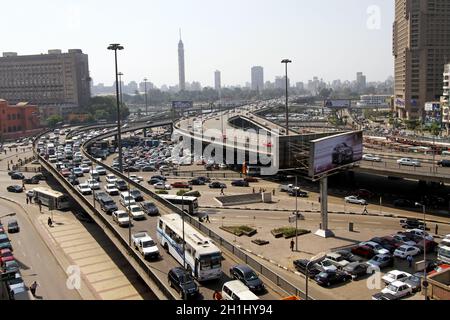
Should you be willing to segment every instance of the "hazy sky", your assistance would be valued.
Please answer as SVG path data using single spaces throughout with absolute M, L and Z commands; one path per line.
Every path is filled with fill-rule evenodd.
M 179 39 L 178 31 L 181 27 L 185 46 L 186 82 L 200 81 L 203 86 L 212 86 L 214 79 L 213 72 L 217 69 L 222 71 L 222 85 L 244 84 L 250 80 L 250 68 L 255 65 L 263 65 L 265 72 L 265 80 L 274 81 L 275 76 L 284 74 L 284 69 L 281 60 L 286 57 L 294 61 L 289 67 L 289 76 L 293 82 L 306 81 L 315 75 L 327 81 L 335 79 L 356 79 L 356 71 L 363 71 L 367 76 L 367 81 L 384 80 L 393 73 L 392 42 L 392 25 L 394 14 L 394 1 L 390 0 L 155 0 L 39 0 L 23 0 L 19 1 L 3 1 L 0 5 L 2 15 L 1 52 L 14 51 L 23 54 L 45 53 L 49 49 L 62 49 L 79 48 L 89 54 L 91 75 L 96 83 L 110 84 L 114 81 L 113 52 L 106 50 L 109 43 L 121 43 L 126 49 L 119 54 L 119 69 L 125 74 L 122 80 L 140 82 L 145 76 L 157 85 L 178 83 L 177 43 Z

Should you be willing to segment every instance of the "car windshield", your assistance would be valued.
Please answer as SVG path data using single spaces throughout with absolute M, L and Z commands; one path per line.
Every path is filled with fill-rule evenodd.
M 188 284 L 193 282 L 194 281 L 191 275 L 187 273 L 183 273 L 185 274 L 180 275 L 179 280 L 180 278 L 180 284 Z
M 146 241 L 142 243 L 142 247 L 147 248 L 155 246 L 155 242 L 153 240 L 150 240 Z
M 412 276 L 407 279 L 407 280 L 411 282 L 420 282 L 420 278 L 416 276 Z
M 120 218 L 126 218 L 129 216 L 125 213 L 119 213 L 116 215 Z
M 398 287 L 397 287 L 392 284 L 390 284 L 387 288 L 388 290 L 392 292 L 396 292 L 398 291 Z
M 245 279 L 249 281 L 255 280 L 259 278 L 258 277 L 254 271 L 250 271 L 245 274 Z
M 216 254 L 205 255 L 200 257 L 200 264 L 201 270 L 219 269 L 221 267 L 222 257 L 221 253 L 214 253 Z
M 11 285 L 23 284 L 23 282 L 22 278 L 18 277 L 20 278 L 15 278 L 11 280 L 10 280 L 7 282 Z
M 332 266 L 333 265 L 331 261 L 327 260 L 324 260 L 322 263 L 322 265 L 327 267 L 328 266 Z
M 138 207 L 134 207 L 130 209 L 132 210 L 130 211 L 135 212 L 139 212 L 142 210 Z
M 398 250 L 402 252 L 404 252 L 408 249 L 405 247 L 401 247 L 396 250 Z

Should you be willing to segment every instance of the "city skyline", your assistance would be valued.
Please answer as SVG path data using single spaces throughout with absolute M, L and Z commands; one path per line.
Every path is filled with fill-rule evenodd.
M 293 61 L 289 75 L 293 83 L 306 81 L 314 76 L 329 79 L 353 79 L 355 71 L 363 71 L 369 81 L 382 81 L 393 73 L 393 67 L 391 35 L 394 10 L 388 1 L 365 1 L 348 0 L 345 23 L 335 15 L 336 10 L 343 7 L 335 1 L 327 0 L 313 2 L 286 0 L 279 2 L 229 2 L 225 7 L 201 0 L 194 6 L 180 1 L 154 2 L 150 5 L 142 2 L 142 9 L 134 13 L 131 19 L 121 14 L 129 4 L 116 3 L 112 6 L 106 6 L 105 0 L 92 3 L 87 1 L 52 3 L 52 11 L 42 10 L 47 6 L 28 1 L 30 9 L 24 15 L 24 20 L 37 14 L 43 18 L 32 30 L 27 23 L 18 26 L 14 35 L 5 34 L 2 51 L 14 51 L 21 55 L 45 52 L 49 49 L 61 49 L 80 48 L 90 56 L 91 75 L 95 83 L 110 83 L 113 78 L 113 58 L 106 48 L 109 43 L 120 42 L 125 48 L 119 55 L 119 67 L 128 79 L 138 81 L 146 77 L 157 86 L 164 84 L 171 85 L 178 83 L 177 44 L 179 27 L 183 29 L 186 72 L 186 82 L 198 81 L 206 86 L 215 87 L 210 73 L 217 69 L 222 71 L 222 86 L 243 85 L 250 80 L 248 69 L 258 64 L 265 68 L 265 78 L 272 79 L 283 74 L 282 58 L 287 57 Z M 4 4 L 4 9 L 12 13 L 4 18 L 11 23 L 18 9 L 14 5 Z M 377 64 L 370 63 L 366 57 L 377 56 Z M 218 17 L 209 14 L 219 9 L 223 13 Z M 233 16 L 233 24 L 226 23 L 229 16 Z M 105 13 L 99 16 L 95 13 L 100 11 Z M 166 18 L 169 11 L 171 19 Z M 87 31 L 91 36 L 85 37 Z

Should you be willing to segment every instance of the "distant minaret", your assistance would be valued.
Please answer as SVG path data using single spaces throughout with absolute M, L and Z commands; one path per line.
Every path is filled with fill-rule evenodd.
M 180 40 L 178 46 L 178 52 L 179 72 L 179 87 L 180 91 L 184 91 L 186 87 L 185 86 L 185 71 L 184 52 L 184 46 L 181 37 L 181 28 L 180 31 Z

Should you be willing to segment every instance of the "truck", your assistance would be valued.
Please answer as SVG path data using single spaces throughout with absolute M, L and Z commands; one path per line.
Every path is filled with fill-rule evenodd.
M 158 248 L 156 244 L 153 240 L 146 232 L 142 231 L 143 232 L 139 232 L 132 235 L 132 241 L 135 248 L 137 250 L 142 254 L 144 258 L 156 259 L 160 256 Z
M 280 185 L 281 192 L 290 192 L 296 190 L 300 190 L 300 187 L 296 187 L 292 184 L 288 184 L 286 185 Z

